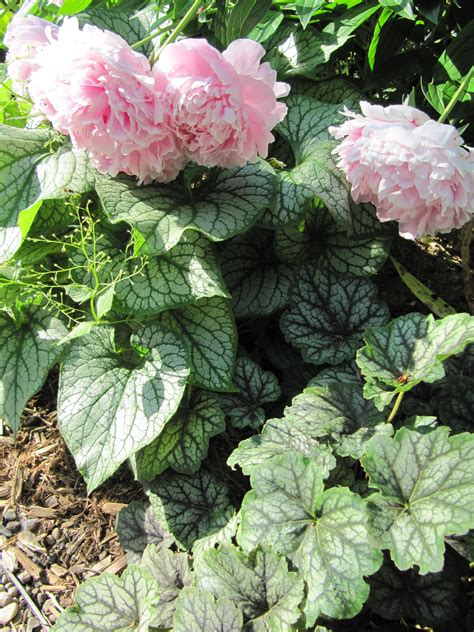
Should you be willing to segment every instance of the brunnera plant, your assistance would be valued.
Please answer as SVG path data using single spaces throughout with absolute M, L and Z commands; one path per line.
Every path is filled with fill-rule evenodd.
M 28 2 L 19 11 L 40 21 L 40 39 L 13 42 L 7 31 L 7 65 L 2 68 L 0 150 L 0 421 L 16 435 L 26 402 L 42 388 L 52 367 L 59 366 L 58 425 L 90 493 L 124 466 L 143 484 L 149 503 L 132 502 L 118 515 L 117 530 L 130 564 L 121 577 L 104 574 L 79 586 L 75 606 L 62 614 L 53 629 L 66 632 L 96 630 L 193 631 L 392 630 L 395 621 L 442 630 L 465 629 L 474 604 L 464 597 L 473 556 L 474 502 L 473 364 L 474 318 L 439 299 L 394 258 L 400 251 L 397 227 L 406 238 L 459 227 L 472 215 L 473 174 L 454 123 L 469 140 L 473 75 L 466 63 L 473 26 L 453 3 L 371 2 L 256 2 L 251 0 L 159 3 L 66 0 L 62 3 Z M 103 111 L 100 124 L 75 111 L 69 94 L 53 95 L 54 53 L 64 33 L 87 47 L 94 38 L 99 27 L 112 48 L 120 35 L 121 64 L 110 73 L 128 104 L 139 94 L 144 108 L 126 110 L 134 132 L 123 138 Z M 190 52 L 199 69 L 212 58 L 205 80 L 215 88 L 215 69 L 254 75 L 244 90 L 255 90 L 256 72 L 268 90 L 251 94 L 263 117 L 227 144 L 221 118 L 199 118 L 207 137 L 190 134 L 196 85 L 182 80 L 176 59 L 185 66 Z M 428 156 L 437 178 L 430 178 L 419 143 L 412 152 L 411 194 L 395 195 L 398 170 L 385 170 L 383 188 L 375 162 L 361 171 L 360 156 L 389 155 L 388 141 L 410 144 L 426 123 L 436 147 Z M 379 272 L 392 266 L 419 299 L 419 311 L 407 310 L 392 299 Z M 157 123 L 150 126 L 150 99 L 161 90 L 165 76 L 176 89 Z M 244 72 L 243 51 L 255 51 L 255 41 L 266 47 L 265 65 Z M 221 74 L 212 103 L 228 97 Z M 242 132 L 247 120 L 239 109 L 231 129 Z M 234 42 L 248 38 L 237 56 Z M 78 55 L 70 73 L 86 62 Z M 451 159 L 457 169 L 442 173 Z

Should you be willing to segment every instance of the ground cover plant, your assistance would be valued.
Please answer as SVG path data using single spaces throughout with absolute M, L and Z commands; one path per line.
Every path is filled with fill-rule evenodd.
M 120 577 L 106 573 L 87 581 L 77 589 L 75 606 L 64 611 L 53 628 L 59 632 L 95 630 L 255 631 L 328 630 L 471 630 L 474 619 L 472 591 L 474 508 L 473 348 L 474 324 L 469 251 L 474 203 L 472 133 L 474 74 L 471 67 L 473 22 L 468 8 L 451 2 L 274 1 L 116 2 L 68 0 L 7 5 L 1 19 L 5 62 L 2 66 L 0 145 L 0 418 L 5 432 L 17 434 L 26 404 L 58 368 L 57 409 L 59 430 L 91 494 L 124 467 L 142 484 L 149 501 L 131 503 L 118 514 L 117 531 L 129 565 Z M 434 276 L 422 263 L 428 253 L 442 265 Z M 456 263 L 454 277 L 446 269 L 445 252 Z

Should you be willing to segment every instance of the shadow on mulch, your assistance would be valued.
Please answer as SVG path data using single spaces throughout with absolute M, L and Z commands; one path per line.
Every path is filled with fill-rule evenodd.
M 0 578 L 3 584 L 10 588 L 11 574 L 28 593 L 30 605 L 18 595 L 13 597 L 19 602 L 19 613 L 10 624 L 10 631 L 42 630 L 27 621 L 31 616 L 31 602 L 36 605 L 49 625 L 53 624 L 61 609 L 73 605 L 76 587 L 86 579 L 104 572 L 120 572 L 126 566 L 126 556 L 121 548 L 114 528 L 117 513 L 126 503 L 143 497 L 142 489 L 125 466 L 98 490 L 87 496 L 86 487 L 57 428 L 55 407 L 56 375 L 52 374 L 38 397 L 30 402 L 25 411 L 21 429 L 15 444 L 11 436 L 0 436 L 0 548 L 1 553 Z

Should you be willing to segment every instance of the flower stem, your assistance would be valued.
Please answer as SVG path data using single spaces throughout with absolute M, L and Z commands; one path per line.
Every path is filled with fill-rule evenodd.
M 169 35 L 161 46 L 159 50 L 150 63 L 153 65 L 157 60 L 162 50 L 169 44 L 175 41 L 179 35 L 184 29 L 187 25 L 194 17 L 200 8 L 203 0 L 195 0 L 191 6 L 181 19 L 173 30 Z
M 161 28 L 155 31 L 154 31 L 150 34 L 144 38 L 132 44 L 131 47 L 133 49 L 138 48 L 145 43 L 151 40 L 157 36 L 167 31 L 169 29 L 165 28 Z
M 449 102 L 442 113 L 437 122 L 443 123 L 447 118 L 455 106 L 458 101 L 462 96 L 469 83 L 474 70 L 474 65 L 465 77 Z
M 392 410 L 387 420 L 387 423 L 391 423 L 396 415 L 397 412 L 399 408 L 404 395 L 404 391 L 401 391 L 398 395 Z

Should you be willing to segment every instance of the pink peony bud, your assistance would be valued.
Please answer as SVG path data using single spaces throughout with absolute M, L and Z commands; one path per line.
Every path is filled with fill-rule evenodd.
M 40 50 L 55 39 L 58 31 L 58 27 L 47 21 L 35 16 L 16 14 L 8 26 L 4 39 L 4 43 L 9 49 L 6 57 L 8 73 L 12 80 L 13 89 L 20 94 L 24 94 L 27 82 L 38 67 L 36 60 Z
M 471 219 L 474 212 L 474 151 L 462 147 L 463 141 L 454 127 L 431 120 L 426 114 L 412 107 L 401 105 L 384 107 L 361 102 L 362 116 L 346 109 L 344 113 L 350 119 L 339 126 L 329 128 L 331 134 L 342 141 L 333 152 L 339 156 L 338 166 L 342 169 L 352 186 L 352 197 L 359 202 L 371 202 L 375 205 L 378 217 L 382 222 L 393 220 L 400 222 L 399 230 L 402 237 L 413 239 L 429 234 L 444 233 L 460 227 Z
M 239 166 L 256 159 L 258 155 L 266 158 L 269 143 L 273 141 L 272 128 L 285 117 L 287 109 L 285 105 L 277 102 L 277 98 L 288 95 L 289 85 L 276 81 L 276 73 L 268 63 L 259 63 L 265 52 L 261 45 L 251 40 L 235 40 L 222 54 L 203 39 L 185 39 L 164 48 L 153 72 L 162 72 L 168 77 L 170 84 L 167 94 L 175 132 L 187 156 L 201 165 L 226 167 Z
M 140 182 L 148 183 L 154 180 L 166 182 L 174 179 L 185 164 L 185 159 L 170 128 L 169 116 L 162 104 L 162 98 L 169 84 L 163 73 L 152 73 L 147 57 L 136 52 L 117 34 L 87 24 L 81 31 L 76 18 L 68 18 L 59 29 L 56 40 L 41 50 L 36 60 L 39 68 L 33 75 L 29 85 L 29 91 L 36 108 L 61 132 L 70 135 L 74 146 L 88 151 L 92 162 L 99 171 L 116 175 L 121 172 L 136 176 Z

